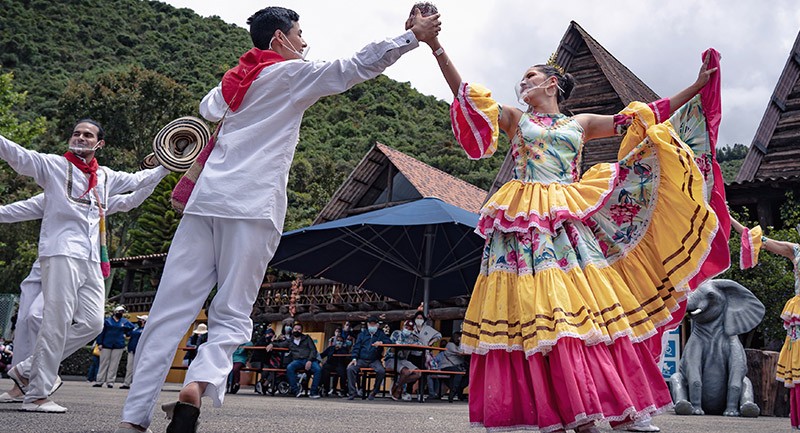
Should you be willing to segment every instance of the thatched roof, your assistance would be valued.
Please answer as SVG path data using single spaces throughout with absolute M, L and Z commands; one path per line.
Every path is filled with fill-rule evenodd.
M 633 101 L 652 102 L 660 97 L 591 36 L 576 22 L 572 21 L 558 46 L 556 62 L 575 77 L 577 85 L 563 107 L 566 112 L 574 114 L 589 112 L 600 114 L 615 114 Z M 622 137 L 609 137 L 589 141 L 584 146 L 582 158 L 582 169 L 585 170 L 595 164 L 602 162 L 615 162 Z M 512 178 L 513 162 L 509 151 L 489 191 L 490 195 Z

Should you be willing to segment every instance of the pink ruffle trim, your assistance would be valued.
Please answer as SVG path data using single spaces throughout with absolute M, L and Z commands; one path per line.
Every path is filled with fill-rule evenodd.
M 485 238 L 489 236 L 496 230 L 506 233 L 516 232 L 526 233 L 534 228 L 551 236 L 555 236 L 557 230 L 561 228 L 566 220 L 585 220 L 593 215 L 605 205 L 611 197 L 619 172 L 618 164 L 612 164 L 613 175 L 608 178 L 608 186 L 596 203 L 589 207 L 575 212 L 565 208 L 557 207 L 551 207 L 545 214 L 540 214 L 536 209 L 532 209 L 528 212 L 511 215 L 507 214 L 508 205 L 492 202 L 484 206 L 475 232 Z M 566 184 L 563 189 L 569 189 L 572 184 Z M 562 190 L 565 195 L 569 194 Z M 572 200 L 564 200 L 568 202 Z

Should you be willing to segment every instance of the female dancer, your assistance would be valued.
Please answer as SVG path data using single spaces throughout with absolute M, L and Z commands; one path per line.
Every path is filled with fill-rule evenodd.
M 800 429 L 800 387 L 796 386 L 800 381 L 800 346 L 796 343 L 800 337 L 800 244 L 775 240 L 762 235 L 760 225 L 751 230 L 743 226 L 737 220 L 731 219 L 733 228 L 742 235 L 742 244 L 740 266 L 745 269 L 756 265 L 758 260 L 758 252 L 762 249 L 787 257 L 792 261 L 795 281 L 795 296 L 787 301 L 781 314 L 787 334 L 784 344 L 779 355 L 776 379 L 784 383 L 784 387 L 790 388 L 790 414 L 791 424 L 794 429 Z
M 537 65 L 526 70 L 517 87 L 520 101 L 529 106 L 526 111 L 494 102 L 488 89 L 464 81 L 436 38 L 427 41 L 455 97 L 451 110 L 454 134 L 471 159 L 490 157 L 495 152 L 500 129 L 511 137 L 515 175 L 482 208 L 477 232 L 486 238 L 481 269 L 463 325 L 462 349 L 472 354 L 469 403 L 471 423 L 491 429 L 537 428 L 544 432 L 565 430 L 596 431 L 595 422 L 605 420 L 617 428 L 643 421 L 673 406 L 667 388 L 654 359 L 660 354 L 660 330 L 681 320 L 687 291 L 729 266 L 726 235 L 727 211 L 724 204 L 717 210 L 707 202 L 720 194 L 721 182 L 715 182 L 713 151 L 719 117 L 718 52 L 709 49 L 695 83 L 675 96 L 647 105 L 635 101 L 616 116 L 588 114 L 565 116 L 558 105 L 568 98 L 575 84 L 573 78 L 553 65 Z M 596 165 L 581 175 L 579 171 L 583 143 L 587 140 L 624 133 L 618 163 Z

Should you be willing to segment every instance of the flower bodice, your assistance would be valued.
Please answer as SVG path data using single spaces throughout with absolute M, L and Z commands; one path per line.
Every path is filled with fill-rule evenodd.
M 515 162 L 513 172 L 514 178 L 525 182 L 552 183 L 572 183 L 579 181 L 579 172 L 580 158 L 584 131 L 580 124 L 572 117 L 568 117 L 562 114 L 544 114 L 533 112 L 525 112 L 521 116 L 516 133 L 511 142 L 512 156 Z

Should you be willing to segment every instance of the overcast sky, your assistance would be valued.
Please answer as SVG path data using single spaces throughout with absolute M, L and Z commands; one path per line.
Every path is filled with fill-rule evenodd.
M 720 144 L 750 143 L 800 29 L 800 8 L 795 0 L 773 0 L 759 2 L 739 0 L 715 1 L 616 1 L 568 0 L 541 2 L 518 0 L 441 0 L 436 3 L 442 15 L 443 28 L 439 38 L 465 81 L 480 83 L 490 88 L 498 102 L 515 104 L 513 85 L 530 65 L 544 62 L 555 51 L 571 20 L 578 23 L 614 56 L 661 96 L 670 96 L 693 83 L 700 65 L 700 53 L 711 46 L 722 53 L 723 118 L 720 131 Z M 413 1 L 361 0 L 285 0 L 277 3 L 249 0 L 165 0 L 174 7 L 188 7 L 203 16 L 218 16 L 227 22 L 246 28 L 246 20 L 255 11 L 270 5 L 289 7 L 299 13 L 304 37 L 310 48 L 308 59 L 327 60 L 349 56 L 370 41 L 400 34 Z M 384 73 L 393 79 L 409 83 L 418 91 L 450 102 L 452 97 L 427 46 L 423 44 L 419 48 L 404 56 Z

